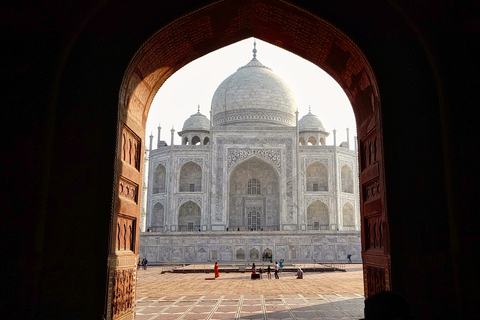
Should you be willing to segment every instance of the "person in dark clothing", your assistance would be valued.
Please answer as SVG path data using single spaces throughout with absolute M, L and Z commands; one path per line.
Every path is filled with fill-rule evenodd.
M 144 270 L 147 270 L 147 267 L 148 261 L 145 257 L 144 261 L 144 265 L 143 263 Z
M 352 262 L 351 257 L 353 255 L 349 254 L 347 256 L 349 264 L 350 263 Z

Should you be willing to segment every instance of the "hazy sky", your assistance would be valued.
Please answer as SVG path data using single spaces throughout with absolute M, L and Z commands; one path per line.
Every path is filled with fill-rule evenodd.
M 147 144 L 149 148 L 149 135 L 153 133 L 153 148 L 156 149 L 157 133 L 157 126 L 162 126 L 161 139 L 166 141 L 170 145 L 172 125 L 175 130 L 174 144 L 181 144 L 181 140 L 177 133 L 182 130 L 183 124 L 188 117 L 196 112 L 199 104 L 201 113 L 210 118 L 211 100 L 216 89 L 222 81 L 235 72 L 238 68 L 247 64 L 253 58 L 253 37 L 236 43 L 213 52 L 190 63 L 172 75 L 160 89 L 154 99 L 148 116 L 146 130 Z M 356 126 L 352 108 L 350 102 L 341 88 L 326 72 L 309 62 L 289 52 L 260 40 L 256 39 L 257 59 L 286 81 L 294 92 L 299 112 L 299 120 L 307 113 L 311 105 L 311 112 L 319 117 L 330 136 L 326 140 L 326 145 L 333 145 L 333 129 L 337 129 L 337 145 L 346 140 L 346 127 L 350 129 L 351 150 L 353 147 L 353 138 L 356 134 Z

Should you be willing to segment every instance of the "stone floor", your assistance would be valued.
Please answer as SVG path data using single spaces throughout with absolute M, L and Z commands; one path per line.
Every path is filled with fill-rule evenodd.
M 281 273 L 279 280 L 270 280 L 264 275 L 262 280 L 250 280 L 250 273 L 221 273 L 220 278 L 213 280 L 205 280 L 213 277 L 213 273 L 169 273 L 161 274 L 162 267 L 150 267 L 146 270 L 138 270 L 138 275 L 136 310 L 136 319 L 142 320 L 179 319 L 301 319 L 358 319 L 363 318 L 364 299 L 363 294 L 363 273 L 361 264 L 346 264 L 346 272 L 306 272 L 303 280 L 295 279 L 294 273 L 287 272 Z

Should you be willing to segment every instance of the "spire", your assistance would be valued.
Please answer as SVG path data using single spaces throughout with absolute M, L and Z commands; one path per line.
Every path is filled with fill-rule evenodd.
M 197 112 L 200 113 L 200 105 L 198 105 Z
M 254 38 L 254 49 L 252 50 L 253 54 L 253 59 L 256 59 L 256 52 L 257 54 L 256 46 L 256 42 Z
M 311 112 L 311 106 L 309 104 L 309 115 Z

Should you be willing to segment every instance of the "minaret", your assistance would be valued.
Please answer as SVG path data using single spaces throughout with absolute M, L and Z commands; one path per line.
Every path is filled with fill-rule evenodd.
M 175 145 L 174 144 L 174 136 L 175 130 L 173 126 L 172 125 L 171 134 L 171 146 Z
M 336 129 L 334 129 L 333 132 L 334 138 L 333 136 L 334 140 L 334 146 L 336 146 Z
M 350 148 L 349 139 L 349 129 L 347 126 L 346 130 L 347 134 L 347 148 L 349 149 Z
M 159 123 L 158 130 L 158 134 L 157 143 L 157 147 L 158 149 L 161 145 L 160 146 L 161 137 L 160 139 L 161 127 Z
M 153 131 L 149 137 L 150 138 L 149 151 L 151 151 L 153 146 L 153 139 L 154 135 L 153 137 Z

